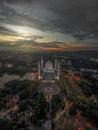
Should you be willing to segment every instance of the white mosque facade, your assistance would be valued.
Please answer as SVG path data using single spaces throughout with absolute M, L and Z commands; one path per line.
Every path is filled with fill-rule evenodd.
M 44 83 L 45 82 L 55 82 L 56 78 L 58 80 L 59 79 L 60 71 L 60 66 L 59 59 L 58 61 L 55 57 L 54 62 L 50 61 L 51 60 L 45 61 L 44 61 L 42 57 L 41 60 L 38 61 L 38 79 L 42 79 Z

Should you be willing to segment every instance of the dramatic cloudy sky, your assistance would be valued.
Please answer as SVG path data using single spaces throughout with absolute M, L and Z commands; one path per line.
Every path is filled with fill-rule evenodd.
M 82 49 L 98 49 L 98 0 L 0 0 L 0 49 L 18 49 L 23 50 L 21 49 L 34 50 L 61 50 Z

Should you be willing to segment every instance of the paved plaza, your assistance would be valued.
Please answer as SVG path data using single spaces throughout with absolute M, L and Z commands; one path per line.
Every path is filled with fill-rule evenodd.
M 39 92 L 43 92 L 45 95 L 46 96 L 51 96 L 59 93 L 60 92 L 60 88 L 55 84 L 57 83 L 53 83 L 49 82 L 51 83 L 47 82 L 45 83 L 41 83 L 38 89 Z

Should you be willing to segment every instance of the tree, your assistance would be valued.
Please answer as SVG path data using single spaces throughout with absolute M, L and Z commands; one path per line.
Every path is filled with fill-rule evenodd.
M 71 115 L 75 115 L 76 114 L 76 110 L 77 108 L 76 104 L 74 104 L 70 107 L 69 114 Z
M 20 112 L 25 111 L 27 110 L 27 106 L 25 102 L 23 101 L 22 100 L 19 104 L 19 110 Z
M 0 119 L 0 130 L 13 130 L 14 125 L 15 126 L 17 126 L 16 123 L 8 120 Z M 19 128 L 15 129 L 14 130 L 19 130 L 17 129 Z
M 36 99 L 34 101 L 33 108 L 32 106 L 33 112 L 32 120 L 33 124 L 38 125 L 38 126 L 42 124 L 42 121 L 43 123 L 46 117 L 45 106 L 46 108 L 46 101 L 44 95 L 41 93 L 39 93 L 36 97 Z
M 59 111 L 60 109 L 64 109 L 65 105 L 65 104 L 61 96 L 59 95 L 54 95 L 51 100 L 52 114 L 52 116 L 55 116 L 55 113 Z
M 19 93 L 19 98 L 20 100 L 24 100 L 28 98 L 29 94 L 28 90 L 24 90 Z

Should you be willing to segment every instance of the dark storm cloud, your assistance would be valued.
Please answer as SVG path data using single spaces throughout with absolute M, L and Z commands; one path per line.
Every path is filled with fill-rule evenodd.
M 96 39 L 98 36 L 98 0 L 16 0 L 5 0 L 5 4 L 6 7 L 1 10 L 1 14 L 0 17 L 1 21 L 22 25 L 26 25 L 40 29 L 44 31 L 59 32 L 66 34 L 70 34 L 78 40 L 90 39 Z M 4 3 L 4 0 L 2 0 L 3 1 Z
M 70 48 L 72 47 L 66 44 L 67 43 L 52 41 L 54 42 L 43 43 L 39 43 L 32 40 L 26 41 L 28 40 L 20 40 L 15 43 L 17 44 L 13 44 L 13 41 L 12 43 L 10 42 L 0 43 L 1 50 L 3 46 L 4 47 L 7 48 L 5 47 L 10 48 L 10 47 L 14 49 L 12 50 L 16 49 L 19 49 L 20 46 L 22 50 L 22 48 L 27 48 L 28 51 L 28 49 L 31 50 L 33 48 L 41 49 L 39 48 L 43 49 L 54 48 L 59 48 L 57 49 L 61 48 L 65 49 L 63 48 L 67 49 L 65 48 Z
M 28 40 L 19 40 L 17 43 L 17 45 L 27 45 L 28 47 L 28 45 L 32 47 L 36 47 L 49 48 L 60 48 L 62 45 L 65 49 L 65 47 L 69 47 L 66 43 L 53 41 L 54 42 L 43 43 L 39 43 L 35 41 L 31 40 L 27 41 Z
M 65 43 L 61 42 L 53 41 L 54 42 L 42 43 L 40 45 L 45 48 L 60 48 L 61 46 L 65 47 L 69 46 Z
M 17 42 L 18 44 L 16 45 L 31 45 L 32 47 L 36 47 L 49 48 L 59 48 L 63 46 L 64 48 L 69 47 L 66 43 L 54 41 L 52 42 L 43 43 L 39 43 L 35 41 L 31 40 L 32 41 L 23 40 L 21 40 Z

